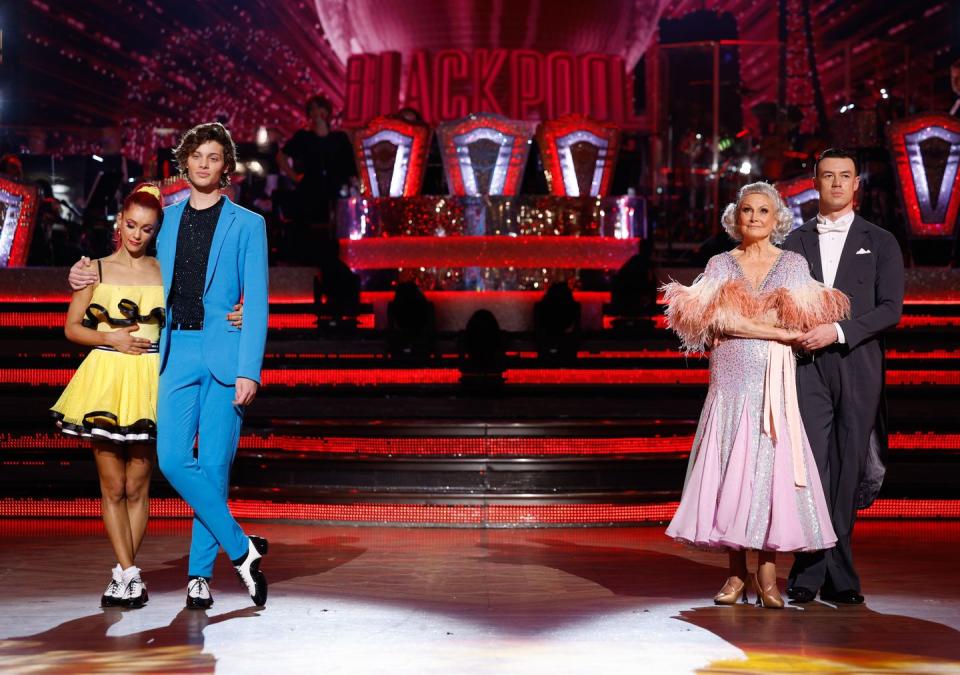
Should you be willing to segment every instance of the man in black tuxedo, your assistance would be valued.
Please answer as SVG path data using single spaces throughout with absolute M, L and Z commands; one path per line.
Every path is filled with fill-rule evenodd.
M 797 555 L 788 580 L 788 594 L 797 604 L 812 601 L 819 590 L 822 600 L 856 605 L 864 602 L 852 557 L 851 536 L 859 501 L 864 501 L 860 489 L 870 453 L 871 435 L 880 416 L 885 374 L 882 333 L 896 326 L 901 317 L 904 292 L 903 256 L 894 236 L 854 213 L 854 195 L 859 186 L 859 168 L 855 154 L 841 149 L 828 149 L 820 155 L 815 166 L 814 184 L 819 194 L 819 214 L 789 235 L 783 247 L 806 257 L 813 277 L 851 297 L 851 319 L 815 327 L 797 341 L 811 355 L 799 361 L 797 378 L 800 410 L 822 482 L 838 541 L 834 549 Z

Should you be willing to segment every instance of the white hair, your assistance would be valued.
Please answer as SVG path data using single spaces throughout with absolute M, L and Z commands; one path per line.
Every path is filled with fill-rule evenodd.
M 776 219 L 771 236 L 772 243 L 781 244 L 792 230 L 795 222 L 793 212 L 786 204 L 778 192 L 770 183 L 759 181 L 743 186 L 738 192 L 736 202 L 728 204 L 724 210 L 721 219 L 721 223 L 729 236 L 735 241 L 742 241 L 742 235 L 739 231 L 737 217 L 740 205 L 744 198 L 751 194 L 762 194 L 768 197 L 773 205 Z

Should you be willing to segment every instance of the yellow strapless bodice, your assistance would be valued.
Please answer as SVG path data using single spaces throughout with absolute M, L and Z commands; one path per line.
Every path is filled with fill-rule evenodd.
M 84 324 L 99 331 L 112 331 L 136 323 L 140 328 L 132 335 L 157 342 L 164 319 L 164 294 L 162 285 L 119 285 L 101 282 L 95 289 L 84 319 Z

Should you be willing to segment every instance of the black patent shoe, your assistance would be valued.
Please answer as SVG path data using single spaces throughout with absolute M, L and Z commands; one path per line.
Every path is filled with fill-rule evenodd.
M 187 609 L 198 610 L 202 610 L 209 609 L 213 604 L 213 600 L 208 581 L 205 577 L 193 577 L 188 583 L 187 594 L 185 606 Z
M 864 596 L 855 590 L 834 591 L 826 592 L 821 590 L 820 598 L 825 601 L 839 604 L 856 605 L 863 604 L 865 600 Z
M 248 535 L 248 538 L 253 545 L 261 556 L 267 554 L 269 549 L 269 544 L 268 540 L 262 537 L 255 535 Z
M 804 587 L 794 586 L 788 592 L 788 597 L 793 604 L 805 604 L 813 601 L 816 597 L 816 593 Z
M 266 605 L 268 589 L 266 577 L 260 569 L 263 554 L 268 552 L 268 540 L 255 536 L 249 536 L 248 550 L 244 557 L 235 563 L 235 569 L 238 577 L 246 588 L 254 604 L 261 607 Z

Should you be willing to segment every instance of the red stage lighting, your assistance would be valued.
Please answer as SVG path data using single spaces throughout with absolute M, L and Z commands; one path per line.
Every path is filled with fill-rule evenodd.
M 616 125 L 597 122 L 581 115 L 571 115 L 558 119 L 545 122 L 540 125 L 536 136 L 551 194 L 560 196 L 577 197 L 585 196 L 602 197 L 609 193 L 620 142 L 620 131 Z
M 547 236 L 477 236 L 415 237 L 393 236 L 342 241 L 345 262 L 354 270 L 389 269 L 478 267 L 528 269 L 544 268 L 575 269 L 617 269 L 637 251 L 638 239 L 632 238 L 620 239 L 605 237 Z
M 794 229 L 800 227 L 805 221 L 804 208 L 812 208 L 812 214 L 808 213 L 809 218 L 816 215 L 816 206 L 813 202 L 818 202 L 819 195 L 810 176 L 805 176 L 794 179 L 775 183 L 776 188 L 794 215 Z
M 608 438 L 502 437 L 493 436 L 475 437 L 348 437 L 312 436 L 246 433 L 241 436 L 239 448 L 251 450 L 283 450 L 297 453 L 363 456 L 423 456 L 446 457 L 490 456 L 503 457 L 656 455 L 665 454 L 687 455 L 695 438 L 691 435 Z M 932 451 L 953 453 L 960 450 L 960 434 L 924 432 L 899 432 L 888 435 L 889 447 L 899 453 Z M 87 450 L 89 441 L 53 432 L 26 434 L 0 434 L 0 449 L 17 450 Z
M 440 141 L 441 154 L 450 190 L 456 196 L 478 196 L 482 195 L 515 196 L 518 192 L 528 156 L 530 140 L 535 130 L 534 123 L 512 120 L 495 114 L 482 113 L 470 115 L 458 121 L 441 124 L 437 131 Z
M 900 188 L 911 233 L 915 237 L 953 236 L 960 206 L 960 120 L 946 114 L 924 114 L 890 123 L 888 130 L 888 136 L 896 165 Z M 930 158 L 927 145 L 933 142 L 946 148 Z M 932 161 L 937 165 L 933 171 L 928 171 L 928 164 Z M 936 177 L 940 177 L 940 185 L 929 184 Z
M 4 177 L 0 177 L 0 205 L 3 215 L 0 221 L 0 267 L 23 267 L 26 263 L 36 219 L 38 198 L 36 188 Z
M 421 123 L 410 122 L 400 118 L 383 116 L 374 119 L 365 127 L 355 132 L 353 140 L 356 160 L 361 183 L 361 192 L 364 197 L 410 197 L 419 193 L 422 183 L 431 133 L 430 128 Z
M 228 501 L 231 512 L 239 519 L 269 519 L 367 523 L 390 525 L 431 525 L 461 527 L 527 527 L 591 525 L 596 526 L 670 521 L 679 503 L 674 501 L 639 504 L 596 503 L 512 504 L 495 503 L 465 504 L 391 503 L 374 502 L 358 503 L 298 503 L 243 499 Z M 64 499 L 34 499 L 0 498 L 0 518 L 100 518 L 101 500 L 92 498 Z M 878 499 L 870 508 L 860 511 L 857 517 L 867 520 L 890 519 L 960 519 L 960 500 L 940 499 Z M 187 519 L 194 515 L 188 505 L 178 498 L 151 499 L 151 517 L 157 519 Z
M 262 374 L 263 386 L 318 386 L 322 387 L 359 386 L 453 385 L 460 381 L 460 371 L 452 368 L 334 368 L 318 369 L 305 368 L 301 369 L 263 369 Z M 705 368 L 672 369 L 509 369 L 503 372 L 507 385 L 611 385 L 622 386 L 653 385 L 706 385 L 709 380 L 709 371 Z M 16 368 L 0 368 L 0 384 L 52 386 L 64 386 L 74 374 L 74 369 Z M 887 384 L 895 386 L 960 386 L 960 371 L 934 370 L 887 370 Z

